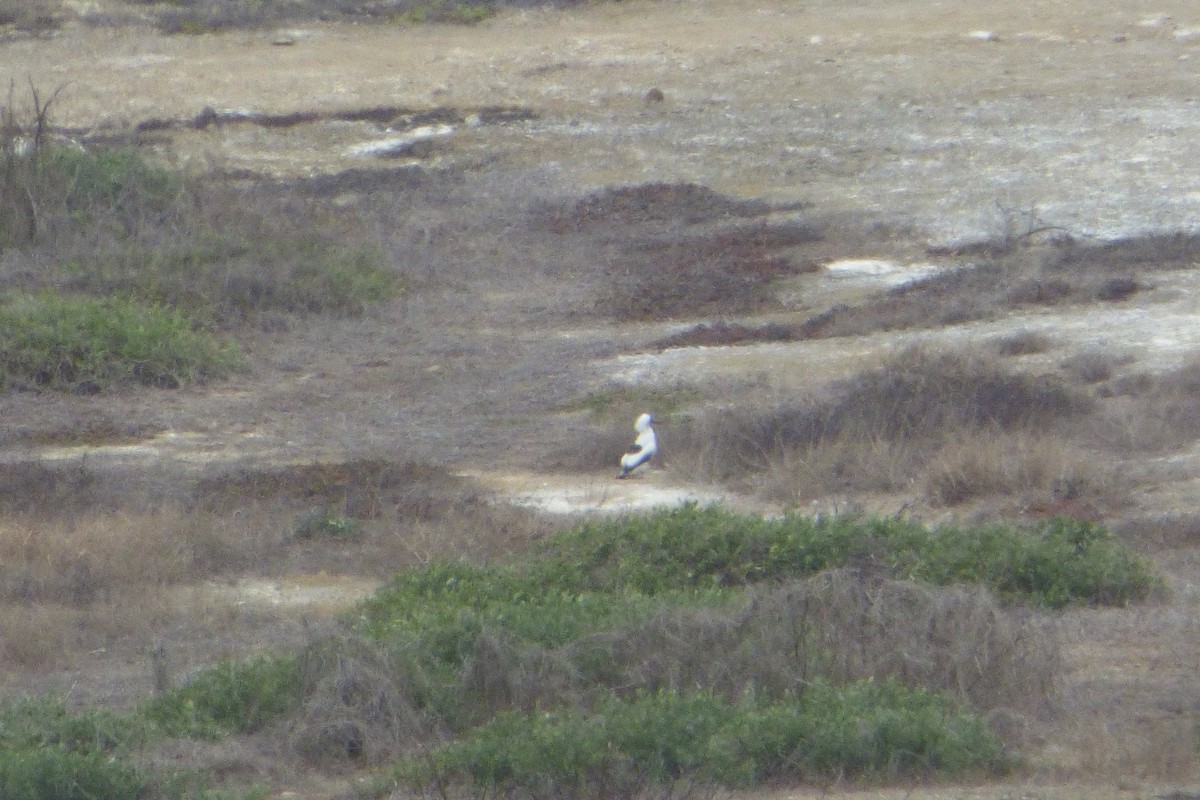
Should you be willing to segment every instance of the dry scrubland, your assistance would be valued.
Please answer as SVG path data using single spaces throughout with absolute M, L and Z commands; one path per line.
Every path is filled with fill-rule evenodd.
M 1105 242 L 1010 211 L 1005 228 L 983 242 L 930 246 L 908 225 L 827 212 L 819 203 L 746 198 L 687 180 L 626 181 L 584 190 L 499 156 L 283 177 L 209 164 L 203 171 L 170 169 L 171 144 L 212 121 L 85 131 L 56 122 L 72 114 L 67 91 L 37 73 L 15 83 L 0 115 L 0 321 L 5 424 L 0 434 L 0 657 L 4 666 L 0 774 L 27 797 L 121 797 L 664 796 L 756 791 L 1005 796 L 1195 796 L 1200 728 L 1195 571 L 1200 535 L 1189 449 L 1200 434 L 1200 353 L 1163 366 L 1101 344 L 1081 346 L 1044 320 L 1155 305 L 1197 266 L 1200 238 L 1168 231 Z M 149 25 L 166 37 L 334 22 L 480 21 L 501 10 L 485 4 L 256 4 L 104 4 L 84 13 L 63 3 L 0 3 L 9 46 L 57 31 Z M 755 508 L 802 512 L 779 519 L 703 508 L 581 523 L 518 507 L 469 473 L 523 471 L 607 481 L 635 414 L 649 407 L 659 417 L 665 459 L 645 484 L 711 484 Z M 867 250 L 936 260 L 942 271 L 896 288 L 795 303 L 831 260 Z M 754 366 L 731 378 L 629 382 L 596 375 L 597 363 L 695 346 L 732 348 Z M 762 365 L 761 347 L 854 347 L 871 351 L 792 387 Z M 974 324 L 994 333 L 949 343 L 934 334 Z M 296 590 L 293 602 L 255 592 L 284 585 Z

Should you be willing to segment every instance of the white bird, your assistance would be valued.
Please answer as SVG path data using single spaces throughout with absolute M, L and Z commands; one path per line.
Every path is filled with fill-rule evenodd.
M 644 413 L 636 420 L 634 428 L 637 434 L 633 449 L 623 455 L 620 462 L 622 469 L 621 473 L 617 476 L 619 479 L 624 478 L 639 466 L 648 462 L 657 453 L 657 440 L 655 432 L 652 428 L 653 418 L 649 413 Z

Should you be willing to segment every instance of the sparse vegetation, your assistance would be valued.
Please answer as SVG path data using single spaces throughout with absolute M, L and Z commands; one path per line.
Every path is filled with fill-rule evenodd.
M 720 232 L 696 239 L 676 236 L 630 242 L 606 270 L 604 291 L 599 299 L 599 308 L 618 320 L 660 319 L 710 313 L 717 309 L 726 314 L 746 313 L 779 304 L 771 291 L 772 281 L 808 270 L 807 265 L 794 265 L 781 251 L 820 238 L 811 230 L 799 224 L 774 227 L 755 225 Z
M 617 420 L 628 418 L 631 422 L 646 409 L 653 409 L 659 419 L 679 414 L 702 397 L 695 386 L 679 385 L 674 387 L 650 388 L 627 386 L 592 392 L 567 406 L 568 411 L 585 410 L 597 417 L 607 420 Z
M 300 539 L 305 539 L 321 536 L 325 536 L 347 540 L 361 537 L 363 533 L 361 522 L 355 518 L 342 515 L 328 509 L 321 509 L 303 515 L 297 522 L 292 532 L 293 537 Z
M 1053 343 L 1049 336 L 1041 332 L 1028 330 L 1021 330 L 999 338 L 994 342 L 998 354 L 1005 356 L 1019 356 L 1043 353 L 1052 348 Z
M 948 443 L 930 458 L 924 469 L 923 478 L 926 495 L 931 504 L 942 506 L 957 506 L 977 498 L 990 496 L 1025 497 L 1035 502 L 1066 503 L 1083 498 L 1102 498 L 1108 493 L 1118 493 L 1120 481 L 1105 464 L 1098 462 L 1094 454 L 1054 436 L 1024 433 L 998 437 L 982 434 L 964 436 L 960 441 Z
M 266 4 L 249 0 L 176 0 L 166 7 L 153 9 L 153 18 L 161 31 L 168 34 L 195 35 L 241 29 L 258 29 L 275 25 L 315 20 L 342 20 L 346 21 L 413 24 L 436 23 L 469 25 L 478 23 L 494 15 L 506 3 L 489 0 L 483 2 L 452 0 L 369 0 L 357 3 L 321 0 L 299 0 L 284 4 Z M 112 15 L 93 14 L 88 17 L 96 24 L 114 23 Z M 128 0 L 132 5 L 147 5 L 143 0 Z
M 12 25 L 15 30 L 27 33 L 43 33 L 59 28 L 68 15 L 63 4 L 57 0 L 0 0 L 0 26 Z
M 48 119 L 54 95 L 44 100 L 32 86 L 27 122 L 14 106 L 13 92 L 0 112 L 0 199 L 0 250 L 8 251 L 9 265 L 0 275 L 0 287 L 9 289 L 0 312 L 0 327 L 6 344 L 0 369 L 0 389 L 31 388 L 94 392 L 135 383 L 167 388 L 227 374 L 237 362 L 236 347 L 214 341 L 196 325 L 231 327 L 268 314 L 356 314 L 402 289 L 398 275 L 384 266 L 381 252 L 341 234 L 333 217 L 322 222 L 314 206 L 294 201 L 252 203 L 252 195 L 221 184 L 206 184 L 155 165 L 133 148 L 94 152 L 51 138 Z
M 275 728 L 281 719 L 295 719 L 293 746 L 315 758 L 397 762 L 391 778 L 416 788 L 447 784 L 530 793 L 641 789 L 675 784 L 745 786 L 769 781 L 999 773 L 1013 765 L 1013 753 L 983 724 L 982 713 L 997 707 L 1043 713 L 1052 696 L 1056 662 L 1052 640 L 1028 619 L 994 605 L 985 590 L 923 589 L 909 581 L 863 576 L 861 569 L 880 569 L 941 584 L 968 582 L 995 586 L 999 594 L 1047 603 L 1124 602 L 1143 596 L 1155 578 L 1098 527 L 1062 521 L 1031 534 L 1002 530 L 925 529 L 912 524 L 864 520 L 771 520 L 710 508 L 687 507 L 658 514 L 582 524 L 508 566 L 443 563 L 400 574 L 361 611 L 360 632 L 317 641 L 300 654 L 218 664 L 123 716 L 72 717 L 57 710 L 20 711 L 26 721 L 10 725 L 6 752 L 22 755 L 38 742 L 63 742 L 55 768 L 70 780 L 122 781 L 139 788 L 159 779 L 129 766 L 131 753 L 162 736 L 209 739 Z M 450 742 L 430 750 L 420 744 L 434 735 Z M 858 564 L 854 571 L 829 570 L 840 563 Z

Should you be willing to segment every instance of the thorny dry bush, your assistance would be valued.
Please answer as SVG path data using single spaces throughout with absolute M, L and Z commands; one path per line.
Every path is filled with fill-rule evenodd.
M 677 460 L 693 464 L 703 477 L 727 481 L 784 467 L 784 473 L 803 471 L 804 490 L 813 493 L 890 487 L 895 479 L 909 483 L 945 447 L 968 440 L 1021 433 L 1045 435 L 1067 422 L 1091 412 L 1093 399 L 1059 379 L 1010 371 L 993 359 L 968 353 L 913 349 L 900 354 L 882 365 L 833 384 L 814 397 L 790 400 L 770 406 L 735 407 L 701 415 L 679 439 L 686 454 Z M 804 470 L 804 463 L 814 463 L 818 467 Z

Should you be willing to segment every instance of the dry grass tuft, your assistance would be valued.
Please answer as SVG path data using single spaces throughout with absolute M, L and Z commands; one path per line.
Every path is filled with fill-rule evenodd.
M 1024 280 L 1013 287 L 1007 294 L 1005 298 L 1008 304 L 1015 306 L 1027 305 L 1044 306 L 1055 305 L 1066 302 L 1072 298 L 1076 291 L 1076 286 L 1062 279 L 1036 277 Z
M 1141 516 L 1122 520 L 1112 526 L 1115 533 L 1122 539 L 1135 545 L 1140 549 L 1149 551 L 1200 546 L 1200 514 L 1188 513 L 1165 513 L 1167 514 Z
M 547 232 L 558 239 L 560 261 L 566 245 L 587 249 L 585 273 L 598 286 L 587 310 L 621 320 L 655 319 L 757 310 L 780 301 L 772 293 L 773 280 L 817 269 L 811 249 L 823 239 L 820 230 L 800 221 L 767 221 L 761 218 L 780 210 L 795 211 L 798 207 L 779 208 L 764 202 L 737 199 L 694 184 L 656 183 L 600 190 L 572 202 L 548 201 L 535 204 L 527 224 L 535 241 L 543 241 Z M 602 252 L 600 275 L 595 273 L 595 252 Z
M 1062 362 L 1061 367 L 1065 373 L 1081 383 L 1094 384 L 1107 381 L 1114 377 L 1119 367 L 1129 364 L 1133 359 L 1127 355 L 1100 348 L 1094 348 L 1074 354 Z
M 773 458 L 759 477 L 756 492 L 768 500 L 792 507 L 804 507 L 805 502 L 815 497 L 850 495 L 861 492 L 886 492 L 910 490 L 921 470 L 927 448 L 919 444 L 878 438 L 866 439 L 836 438 L 802 450 L 784 452 Z
M 1023 330 L 999 338 L 994 342 L 997 353 L 1003 356 L 1017 356 L 1043 353 L 1054 347 L 1051 339 L 1043 333 L 1037 331 Z
M 45 671 L 61 666 L 74 645 L 72 634 L 77 629 L 81 619 L 81 611 L 61 604 L 31 604 L 0 601 L 0 662 L 19 669 Z
M 1186 719 L 1157 720 L 1136 733 L 1103 719 L 1091 719 L 1080 723 L 1077 734 L 1080 763 L 1072 766 L 1090 779 L 1106 779 L 1116 781 L 1127 781 L 1131 779 L 1176 782 L 1192 778 L 1197 762 L 1197 730 L 1194 722 Z
M 770 290 L 771 281 L 812 268 L 796 266 L 779 251 L 820 238 L 812 230 L 800 225 L 767 226 L 760 224 L 740 229 L 723 230 L 700 237 L 655 236 L 625 247 L 619 257 L 610 261 L 605 272 L 605 288 L 599 299 L 599 308 L 616 319 L 625 320 L 687 316 L 718 311 L 729 314 L 750 312 L 778 302 Z
M 1192 361 L 1171 372 L 1161 375 L 1139 375 L 1126 378 L 1116 378 L 1104 387 L 1113 395 L 1106 404 L 1101 424 L 1093 426 L 1088 433 L 1099 443 L 1117 452 L 1160 452 L 1176 450 L 1182 445 L 1200 437 L 1200 361 Z
M 1107 493 L 1113 490 L 1115 476 L 1095 454 L 1072 445 L 1061 438 L 1034 433 L 1020 433 L 1006 436 L 975 434 L 948 443 L 931 458 L 924 471 L 923 480 L 927 497 L 932 504 L 943 506 L 957 505 L 982 497 L 1000 495 L 1034 498 L 1038 501 L 1074 501 Z
M 31 33 L 45 33 L 59 28 L 72 14 L 64 3 L 57 0 L 0 0 L 0 26 L 12 25 L 15 30 Z
M 123 415 L 117 415 L 101 409 L 87 409 L 81 411 L 69 422 L 59 427 L 48 427 L 37 430 L 15 431 L 7 438 L 11 443 L 38 446 L 54 446 L 108 445 L 138 442 L 162 433 L 163 427 Z
M 1003 707 L 1040 718 L 1053 710 L 1057 694 L 1055 680 L 1061 669 L 1057 642 L 1047 629 L 1025 612 L 1002 609 L 984 589 L 959 587 L 935 589 L 905 581 L 881 580 L 854 570 L 830 570 L 807 581 L 760 596 L 747 617 L 760 633 L 755 637 L 777 661 L 772 665 L 770 656 L 760 661 L 758 652 L 746 654 L 765 671 L 758 681 L 772 681 L 771 672 L 795 669 L 785 656 L 790 652 L 810 653 L 807 669 L 846 682 L 870 678 L 896 677 L 904 683 L 946 691 L 980 713 Z
M 52 519 L 31 515 L 6 518 L 0 525 L 0 598 L 16 601 L 61 603 L 81 607 L 126 595 L 140 587 L 154 587 L 177 583 L 255 560 L 277 536 L 256 533 L 251 526 L 233 525 L 207 514 L 185 513 L 177 509 L 164 508 L 149 513 L 119 512 L 93 514 L 81 519 Z
M 1200 260 L 1200 236 L 1182 232 L 1147 235 L 1094 244 L 1075 242 L 1071 246 L 1055 248 L 1047 258 L 1045 268 L 1069 273 L 1090 272 L 1118 273 L 1122 276 L 1164 270 L 1192 269 Z
M 728 480 L 782 466 L 785 472 L 809 461 L 817 465 L 813 473 L 828 476 L 810 491 L 845 488 L 847 476 L 855 487 L 891 486 L 894 478 L 863 472 L 865 465 L 915 475 L 915 470 L 945 442 L 960 439 L 971 432 L 999 432 L 1052 429 L 1054 425 L 1091 412 L 1092 400 L 1057 379 L 1009 371 L 981 356 L 914 349 L 902 353 L 878 369 L 868 370 L 829 386 L 818 398 L 768 407 L 735 408 L 701 416 L 681 440 L 696 444 L 683 460 L 697 465 L 697 472 L 709 479 Z
M 529 711 L 563 702 L 584 703 L 597 692 L 688 692 L 699 687 L 733 699 L 754 691 L 777 698 L 819 678 L 841 685 L 864 679 L 894 677 L 906 684 L 946 692 L 980 714 L 1001 708 L 1032 719 L 1047 716 L 1057 697 L 1058 645 L 1048 629 L 1024 612 L 1002 609 L 983 589 L 931 588 L 907 582 L 882 579 L 857 570 L 830 570 L 813 578 L 760 592 L 745 610 L 682 609 L 663 612 L 638 625 L 586 637 L 555 651 L 517 645 L 502 636 L 482 636 L 465 674 L 463 692 L 478 709 L 520 708 Z M 581 664 L 592 674 L 580 675 Z
M 427 520 L 464 507 L 486 505 L 490 498 L 467 479 L 454 475 L 443 468 L 419 462 L 396 462 L 378 459 L 362 459 L 346 462 L 309 464 L 266 468 L 248 467 L 201 480 L 194 493 L 194 502 L 200 507 L 215 510 L 228 510 L 254 505 L 302 509 L 335 507 L 341 514 L 360 519 L 374 519 L 389 514 L 406 518 Z
M 348 759 L 377 764 L 394 757 L 414 742 L 426 741 L 434 732 L 434 726 L 419 707 L 419 695 L 424 688 L 405 682 L 405 672 L 385 650 L 360 637 L 338 635 L 309 646 L 302 656 L 302 678 L 308 686 L 304 708 L 289 721 L 287 735 L 290 746 L 305 759 L 318 762 L 336 762 Z
M 82 461 L 76 464 L 62 465 L 34 462 L 8 462 L 0 464 L 0 509 L 14 515 L 52 510 L 57 513 L 95 507 L 100 504 L 102 493 L 97 476 Z

